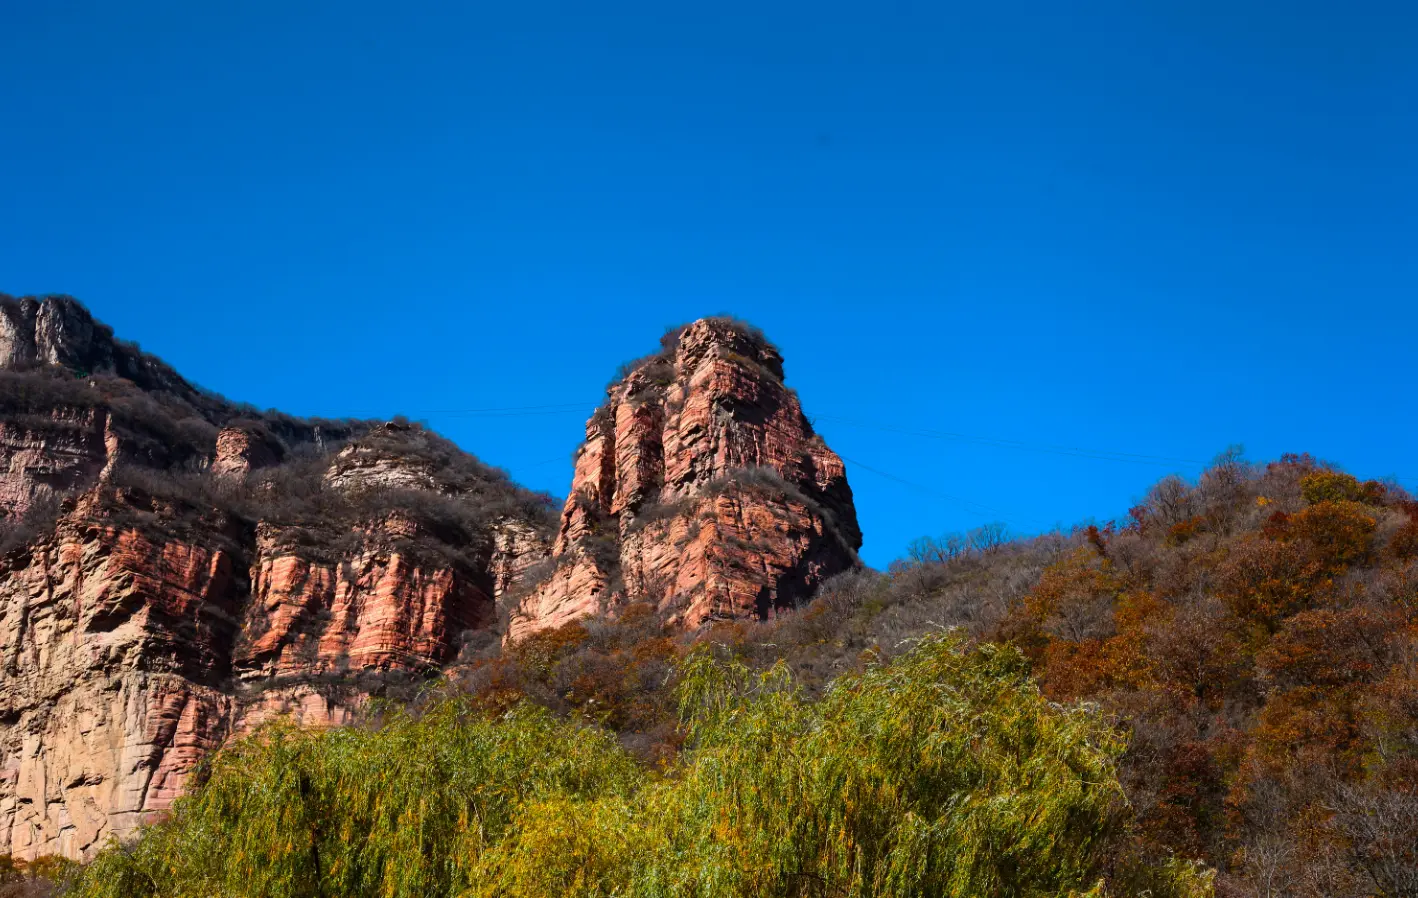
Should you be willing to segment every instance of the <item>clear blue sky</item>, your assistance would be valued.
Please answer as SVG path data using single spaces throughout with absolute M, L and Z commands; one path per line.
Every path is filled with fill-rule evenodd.
M 1418 13 L 1411 3 L 1316 2 L 680 3 L 64 2 L 4 3 L 0 24 L 0 291 L 70 293 L 194 380 L 232 397 L 301 414 L 417 416 L 526 484 L 564 495 L 583 422 L 619 362 L 651 350 L 666 325 L 725 310 L 758 323 L 784 350 L 789 378 L 830 443 L 847 457 L 872 564 L 886 564 L 913 537 L 1007 517 L 1020 531 L 1120 515 L 1161 474 L 1198 472 L 1197 461 L 1134 463 L 864 428 L 865 423 L 1201 461 L 1238 442 L 1256 459 L 1307 450 L 1365 476 L 1394 475 L 1418 487 L 1414 333 L 1418 314 Z M 496 418 L 433 411 L 565 404 L 572 410 Z

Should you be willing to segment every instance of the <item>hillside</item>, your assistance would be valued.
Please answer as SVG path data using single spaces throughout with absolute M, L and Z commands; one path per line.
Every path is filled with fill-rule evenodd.
M 1200 860 L 1217 870 L 1217 895 L 1404 896 L 1418 894 L 1418 648 L 1418 503 L 1394 485 L 1361 481 L 1305 455 L 1254 465 L 1232 453 L 1222 457 L 1193 485 L 1171 476 L 1156 484 L 1125 521 L 1028 539 L 1006 540 L 997 526 L 921 541 L 887 572 L 850 572 L 828 582 L 804 611 L 774 621 L 718 624 L 702 640 L 760 670 L 786 662 L 810 694 L 830 694 L 829 684 L 892 660 L 929 635 L 954 627 L 977 644 L 1007 644 L 1022 652 L 1043 695 L 1063 706 L 1097 706 L 1127 734 L 1117 773 L 1133 813 L 1124 857 Z M 647 758 L 671 758 L 682 744 L 664 683 L 684 647 L 647 612 L 550 631 L 472 670 L 464 680 L 471 693 L 500 708 L 520 697 L 615 728 Z
M 999 524 L 918 541 L 887 571 L 866 570 L 847 470 L 808 423 L 773 344 L 745 323 L 713 317 L 670 331 L 658 352 L 625 365 L 590 418 L 562 512 L 427 429 L 405 422 L 313 421 L 253 410 L 202 391 L 113 335 L 71 299 L 0 302 L 0 498 L 6 514 L 1 576 L 0 833 L 18 859 L 57 853 L 92 861 L 73 888 L 75 896 L 852 895 L 1418 896 L 1418 502 L 1394 484 L 1362 481 L 1304 454 L 1256 464 L 1228 451 L 1194 482 L 1164 477 L 1121 522 L 1016 539 Z

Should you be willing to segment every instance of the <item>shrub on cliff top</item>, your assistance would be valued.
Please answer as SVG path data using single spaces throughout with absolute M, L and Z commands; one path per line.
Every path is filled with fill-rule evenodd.
M 526 705 L 491 720 L 457 699 L 444 700 L 420 718 L 400 712 L 377 727 L 316 733 L 273 727 L 216 755 L 207 782 L 132 846 L 109 848 L 92 864 L 71 894 L 79 898 L 198 895 L 255 898 L 334 896 L 513 898 L 538 896 L 1082 896 L 1142 892 L 1158 895 L 1207 895 L 1208 878 L 1185 866 L 1133 870 L 1111 858 L 1127 815 L 1113 767 L 1121 745 L 1116 733 L 1093 711 L 1050 705 L 1029 682 L 1023 658 L 1008 648 L 967 651 L 952 637 L 932 637 L 898 660 L 840 680 L 818 702 L 805 699 L 782 666 L 762 675 L 698 651 L 686 663 L 680 695 L 691 748 L 663 778 L 646 773 L 601 730 L 563 722 Z

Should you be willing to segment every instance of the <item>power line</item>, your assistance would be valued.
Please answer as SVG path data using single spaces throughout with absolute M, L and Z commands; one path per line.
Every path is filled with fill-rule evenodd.
M 1161 455 L 1061 445 L 1038 442 L 865 421 L 834 414 L 818 414 L 814 418 L 856 427 L 928 438 L 950 440 L 964 443 L 1039 452 L 1064 456 L 1147 465 L 1186 464 L 1204 464 L 1202 460 Z M 464 409 L 437 409 L 417 410 L 407 413 L 413 415 L 434 415 L 448 417 L 489 417 L 493 418 L 567 414 L 584 411 L 585 403 L 571 403 Z
M 535 410 L 575 410 L 584 408 L 584 403 L 578 402 L 570 402 L 566 403 L 524 406 L 478 408 L 480 409 L 443 409 L 421 410 L 415 412 L 421 414 L 451 414 L 474 413 L 515 412 Z
M 830 414 L 819 414 L 815 418 L 857 427 L 895 433 L 1005 448 L 1010 448 L 1058 455 L 1137 464 L 1160 465 L 1177 463 L 1188 464 L 1204 464 L 1201 460 L 1109 450 L 1092 449 L 968 434 L 866 422 Z
M 583 410 L 579 407 L 574 409 L 550 410 L 544 411 L 508 412 L 414 412 L 417 417 L 435 416 L 441 418 L 484 418 L 491 419 L 536 417 L 551 416 L 575 413 L 579 413 Z
M 556 462 L 568 462 L 569 456 L 564 453 L 554 458 L 550 458 L 518 466 L 524 469 L 538 468 Z
M 420 418 L 426 416 L 451 417 L 487 417 L 491 418 L 524 417 L 566 414 L 574 412 L 581 413 L 585 408 L 585 403 L 578 402 L 555 405 L 543 405 L 458 409 L 419 409 L 396 413 L 404 417 Z M 382 411 L 363 410 L 349 413 L 355 415 L 371 414 L 382 415 Z
M 965 498 L 942 492 L 934 488 L 905 479 L 839 454 L 840 458 L 855 466 L 924 493 L 960 504 L 968 510 L 978 514 L 982 512 L 996 516 L 1016 525 L 1020 524 L 1021 520 L 1042 525 L 1041 521 L 1027 517 L 1016 519 L 1001 510 Z

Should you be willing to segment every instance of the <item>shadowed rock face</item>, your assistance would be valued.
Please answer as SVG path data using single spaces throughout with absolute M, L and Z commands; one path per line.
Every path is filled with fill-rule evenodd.
M 556 566 L 550 577 L 522 600 L 510 623 L 511 640 L 629 602 L 649 601 L 688 629 L 718 619 L 762 618 L 806 600 L 823 579 L 855 565 L 861 537 L 842 462 L 812 430 L 794 393 L 783 385 L 782 357 L 760 336 L 726 319 L 703 319 L 668 337 L 663 352 L 641 361 L 608 389 L 608 401 L 589 420 L 553 552 Z
M 370 696 L 419 681 L 455 659 L 464 635 L 494 626 L 496 598 L 548 552 L 553 524 L 531 495 L 437 436 L 409 425 L 306 421 L 245 409 L 194 389 L 167 366 L 118 340 L 72 299 L 0 300 L 0 523 L 22 535 L 0 559 L 0 854 L 90 856 L 112 835 L 123 837 L 170 806 L 202 759 L 229 739 L 279 715 L 316 727 L 348 723 Z
M 41 301 L 35 298 L 0 299 L 0 369 L 18 370 L 37 365 L 58 366 L 85 374 L 112 374 L 130 381 L 144 390 L 167 393 L 200 403 L 200 392 L 168 366 L 134 346 L 115 339 L 111 328 L 95 320 L 84 306 L 69 297 L 52 297 Z
M 211 468 L 213 475 L 226 478 L 242 478 L 256 470 L 279 464 L 285 453 L 284 447 L 268 433 L 254 427 L 237 425 L 223 428 L 216 437 L 215 455 Z

